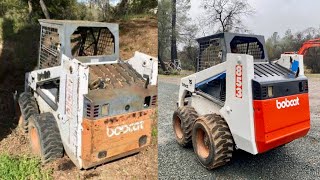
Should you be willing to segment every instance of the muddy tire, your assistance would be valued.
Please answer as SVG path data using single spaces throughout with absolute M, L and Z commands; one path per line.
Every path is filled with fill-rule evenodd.
M 216 114 L 210 114 L 199 117 L 193 126 L 192 135 L 192 139 L 194 151 L 197 155 L 198 159 L 202 165 L 208 169 L 213 169 L 218 167 L 224 165 L 231 160 L 234 147 L 234 141 L 228 126 L 224 119 L 220 116 Z
M 18 100 L 18 101 L 20 108 L 21 116 L 20 116 L 18 124 L 20 129 L 24 132 L 27 133 L 28 131 L 28 124 L 29 120 L 32 115 L 36 116 L 39 115 L 39 112 L 37 103 L 35 99 L 32 95 L 31 93 L 27 93 L 25 92 L 21 94 Z
M 29 120 L 29 133 L 28 131 L 29 136 L 30 144 L 32 152 L 40 157 L 43 163 L 46 163 L 61 157 L 63 156 L 63 146 L 58 127 L 54 117 L 51 113 L 44 113 L 37 116 L 32 116 Z
M 182 147 L 186 147 L 191 146 L 192 134 L 192 128 L 195 121 L 198 117 L 198 115 L 194 108 L 189 106 L 183 106 L 185 107 L 180 107 L 174 112 L 173 117 L 173 128 L 176 140 L 177 140 L 178 144 L 182 146 Z

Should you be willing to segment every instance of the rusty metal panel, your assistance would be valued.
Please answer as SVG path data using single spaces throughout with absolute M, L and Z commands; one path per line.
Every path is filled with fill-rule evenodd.
M 90 73 L 89 80 L 89 86 L 90 90 L 101 89 L 111 89 L 125 87 L 125 86 L 138 85 L 142 86 L 146 83 L 142 76 L 135 71 L 129 64 L 125 63 L 118 63 L 116 64 L 107 64 L 93 65 L 89 66 L 90 70 L 89 75 Z
M 150 109 L 121 115 L 104 118 L 97 120 L 92 121 L 88 119 L 84 119 L 82 125 L 83 129 L 82 134 L 82 167 L 86 168 L 112 160 L 116 157 L 119 158 L 128 155 L 128 152 L 136 152 L 141 150 L 145 147 L 149 145 L 151 141 L 151 137 L 152 123 L 155 113 L 155 109 Z M 145 140 L 145 142 L 141 141 Z

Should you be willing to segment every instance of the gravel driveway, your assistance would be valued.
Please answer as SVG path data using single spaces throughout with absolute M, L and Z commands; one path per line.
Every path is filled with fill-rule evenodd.
M 159 179 L 300 179 L 320 179 L 320 116 L 319 118 L 320 110 L 320 78 L 316 76 L 309 77 L 309 87 L 311 111 L 311 129 L 306 137 L 294 141 L 284 146 L 259 155 L 252 155 L 243 151 L 236 151 L 231 162 L 227 165 L 211 171 L 206 170 L 198 161 L 194 153 L 192 148 L 186 149 L 179 146 L 175 141 L 171 123 L 173 111 L 175 110 L 179 87 L 177 83 L 177 78 L 160 77 L 159 82 L 159 112 L 158 127 L 159 131 L 158 138 L 159 147 L 158 151 L 159 173 Z

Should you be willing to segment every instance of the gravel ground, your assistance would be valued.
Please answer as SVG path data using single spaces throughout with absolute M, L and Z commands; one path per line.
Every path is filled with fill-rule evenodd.
M 311 112 L 311 129 L 307 136 L 292 142 L 284 146 L 259 155 L 252 155 L 243 151 L 236 151 L 231 162 L 227 165 L 211 171 L 206 170 L 198 161 L 194 153 L 192 148 L 186 149 L 179 146 L 175 141 L 171 122 L 172 115 L 175 108 L 179 90 L 177 78 L 169 77 L 161 77 L 159 80 L 159 110 L 158 129 L 159 133 L 158 139 L 159 147 L 158 151 L 159 173 L 159 179 L 300 179 L 320 179 L 320 115 L 320 102 L 319 98 L 320 94 L 320 88 L 319 84 L 320 80 L 319 76 L 311 76 L 309 79 L 309 89 Z

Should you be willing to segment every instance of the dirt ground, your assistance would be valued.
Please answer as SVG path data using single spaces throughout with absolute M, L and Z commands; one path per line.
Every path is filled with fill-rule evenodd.
M 152 144 L 145 150 L 137 154 L 96 167 L 89 170 L 85 170 L 81 171 L 76 168 L 68 157 L 66 156 L 49 164 L 43 165 L 43 169 L 53 169 L 53 179 L 66 179 L 70 180 L 77 179 L 157 179 L 158 165 L 157 137 L 153 137 Z M 6 104 L 0 104 L 0 153 L 8 153 L 12 155 L 20 155 L 32 156 L 30 151 L 28 137 L 21 132 L 17 127 L 17 120 L 12 118 L 1 118 L 9 111 L 6 111 L 14 106 L 11 102 L 16 87 L 15 83 L 7 83 L 10 82 L 15 82 L 16 78 L 23 78 L 23 76 L 13 77 L 9 73 L 5 78 L 2 85 L 0 81 L 0 102 L 6 102 Z M 133 56 L 135 51 L 139 51 L 153 56 L 157 56 L 157 35 L 157 19 L 153 17 L 148 17 L 146 18 L 139 18 L 128 21 L 120 21 L 120 55 L 123 60 L 125 60 Z M 0 40 L 0 55 L 2 48 L 2 43 Z M 157 126 L 157 121 L 155 121 L 153 126 Z M 24 74 L 24 72 L 20 72 L 17 74 Z M 9 104 L 7 99 L 10 99 Z

